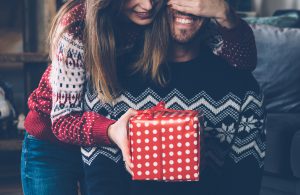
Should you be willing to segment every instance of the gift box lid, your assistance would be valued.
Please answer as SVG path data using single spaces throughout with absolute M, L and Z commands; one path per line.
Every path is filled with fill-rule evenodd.
M 149 109 L 145 110 L 139 110 L 137 115 L 133 117 L 130 119 L 131 121 L 140 120 L 148 120 L 157 119 L 170 118 L 174 118 L 198 117 L 204 114 L 200 111 L 190 110 L 181 110 L 169 109 L 165 108 L 165 103 L 163 102 L 159 102 L 157 105 Z

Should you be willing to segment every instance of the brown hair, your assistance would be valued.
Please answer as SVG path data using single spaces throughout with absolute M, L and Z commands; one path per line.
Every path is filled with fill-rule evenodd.
M 151 27 L 147 28 L 145 32 L 144 45 L 139 58 L 134 65 L 134 71 L 141 71 L 145 75 L 150 75 L 153 81 L 154 81 L 162 86 L 167 83 L 167 79 L 164 71 L 162 66 L 166 61 L 170 36 L 169 29 L 169 25 L 168 20 L 167 13 L 164 7 L 164 4 L 161 4 L 158 8 L 159 10 L 154 21 L 153 22 Z
M 59 25 L 62 23 L 63 19 L 66 15 L 66 13 L 69 13 L 75 6 L 80 5 L 78 4 L 83 2 L 79 0 L 69 0 L 63 5 L 55 16 L 52 21 L 48 38 L 49 50 L 49 55 L 52 60 L 55 55 L 55 51 L 57 47 L 59 39 L 63 33 L 67 31 L 72 27 L 79 24 L 73 23 L 69 23 L 65 25 Z
M 115 98 L 119 91 L 119 86 L 117 78 L 116 65 L 116 46 L 113 22 L 114 15 L 113 10 L 118 11 L 121 9 L 116 8 L 116 0 L 100 0 L 96 1 L 92 0 L 86 0 L 86 10 L 87 10 L 85 22 L 86 22 L 85 33 L 85 62 L 87 66 L 87 71 L 89 71 L 93 85 L 97 92 L 100 99 L 107 102 L 111 101 Z
M 83 39 L 85 55 L 84 60 L 88 72 L 93 85 L 97 92 L 100 99 L 105 102 L 110 102 L 114 100 L 119 93 L 120 89 L 118 82 L 116 68 L 116 44 L 114 26 L 114 20 L 119 13 L 123 5 L 124 0 L 122 2 L 115 0 L 73 0 L 65 3 L 57 14 L 53 21 L 49 37 L 50 49 L 50 56 L 53 56 L 53 51 L 55 51 L 59 39 L 62 33 L 66 32 L 71 27 L 78 24 L 74 23 L 64 26 L 64 28 L 59 30 L 62 18 L 73 8 L 80 3 L 84 3 L 85 9 L 84 30 Z M 145 73 L 151 73 L 151 77 L 160 83 L 163 83 L 163 78 L 160 73 L 159 65 L 163 62 L 165 55 L 169 33 L 167 31 L 168 26 L 165 17 L 158 17 L 145 32 L 144 49 L 141 53 L 140 58 L 134 66 L 136 70 L 141 70 Z M 165 4 L 164 0 L 161 0 L 156 7 L 156 11 L 159 16 L 163 15 L 162 8 Z

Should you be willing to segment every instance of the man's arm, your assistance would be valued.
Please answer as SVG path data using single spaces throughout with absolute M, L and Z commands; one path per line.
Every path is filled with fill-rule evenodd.
M 262 94 L 252 91 L 248 91 L 245 96 L 241 109 L 239 125 L 236 127 L 235 136 L 231 144 L 231 147 L 227 157 L 226 157 L 222 171 L 221 184 L 219 194 L 241 195 L 259 195 L 260 187 L 262 177 L 265 154 L 266 147 L 265 142 L 266 131 L 265 130 L 265 113 Z

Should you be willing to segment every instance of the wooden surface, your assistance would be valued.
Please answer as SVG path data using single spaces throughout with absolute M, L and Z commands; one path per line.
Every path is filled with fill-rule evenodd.
M 24 40 L 24 52 L 42 52 L 47 53 L 48 51 L 47 39 L 53 17 L 55 16 L 57 10 L 56 5 L 56 0 L 24 0 L 24 11 L 25 9 L 24 16 L 23 34 Z
M 48 54 L 42 53 L 32 53 L 28 52 L 28 53 L 7 54 L 0 53 L 0 63 L 45 63 L 49 62 Z
M 18 139 L 6 139 L 8 140 L 3 139 L 3 141 L 1 138 L 0 143 L 0 151 L 21 151 L 22 147 L 22 140 Z

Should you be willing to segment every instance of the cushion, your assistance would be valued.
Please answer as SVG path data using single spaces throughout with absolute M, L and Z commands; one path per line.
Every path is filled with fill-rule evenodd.
M 279 28 L 263 25 L 254 25 L 252 26 L 255 36 L 258 54 L 258 64 L 256 69 L 253 74 L 260 84 L 265 95 L 267 112 L 300 112 L 300 43 L 300 29 Z
M 298 25 L 299 21 L 299 17 L 298 15 L 294 13 L 289 13 L 291 14 L 279 15 L 281 16 L 263 17 L 248 17 L 242 18 L 250 24 L 255 25 L 253 24 L 266 25 L 270 25 L 275 27 L 286 28 L 291 27 L 295 27 Z
M 300 156 L 299 152 L 300 148 L 300 127 L 299 129 L 294 136 L 292 141 L 291 148 L 291 165 L 293 173 L 294 176 L 300 178 Z
M 271 114 L 273 113 L 267 115 L 267 121 L 266 125 L 267 131 L 267 146 L 265 164 L 265 171 L 281 176 L 286 177 L 294 177 L 294 175 L 291 166 L 291 144 L 295 134 L 300 131 L 300 114 Z M 298 167 L 300 166 L 300 162 L 299 165 L 295 165 Z

